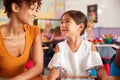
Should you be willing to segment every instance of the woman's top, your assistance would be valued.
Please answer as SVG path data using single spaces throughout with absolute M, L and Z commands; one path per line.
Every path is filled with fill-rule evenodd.
M 56 67 L 57 70 L 59 68 L 61 71 L 61 75 L 72 76 L 85 76 L 89 74 L 85 71 L 87 70 L 94 67 L 95 66 L 103 65 L 102 62 L 101 58 L 98 52 L 92 51 L 91 50 L 91 43 L 85 40 L 82 40 L 82 42 L 79 48 L 76 52 L 72 52 L 67 43 L 67 40 L 64 41 L 59 43 L 58 42 L 59 49 L 60 51 L 58 53 L 54 54 L 54 55 L 49 64 L 48 66 L 51 70 L 54 67 Z M 78 80 L 80 80 L 79 78 Z
M 36 26 L 30 26 L 25 24 L 24 26 L 25 32 L 25 38 L 26 36 L 25 40 L 26 38 L 25 43 L 25 48 L 21 56 L 17 57 L 15 57 L 10 54 L 9 53 L 6 48 L 5 46 L 1 32 L 0 33 L 0 77 L 9 78 L 13 77 L 23 72 L 24 72 L 25 69 L 24 68 L 25 64 L 28 62 L 30 55 L 30 50 L 33 42 L 36 36 L 40 33 L 40 29 Z

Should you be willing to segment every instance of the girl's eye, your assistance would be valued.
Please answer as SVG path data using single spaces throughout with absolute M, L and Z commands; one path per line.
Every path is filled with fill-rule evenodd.
M 61 25 L 63 22 L 64 21 L 61 21 Z
M 69 21 L 66 21 L 67 24 Z

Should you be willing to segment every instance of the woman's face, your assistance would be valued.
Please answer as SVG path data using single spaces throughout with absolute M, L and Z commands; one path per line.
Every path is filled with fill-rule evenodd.
M 60 30 L 61 28 L 61 33 L 65 36 L 72 36 L 73 35 L 74 37 L 75 33 L 77 33 L 77 31 L 79 24 L 78 26 L 75 22 L 69 15 L 65 14 L 62 18 L 61 23 Z
M 38 8 L 38 4 L 36 3 L 35 3 L 29 7 L 26 3 L 22 3 L 24 4 L 20 7 L 19 6 L 19 10 L 17 14 L 17 18 L 21 23 L 26 24 L 33 25 L 35 17 L 36 17 Z

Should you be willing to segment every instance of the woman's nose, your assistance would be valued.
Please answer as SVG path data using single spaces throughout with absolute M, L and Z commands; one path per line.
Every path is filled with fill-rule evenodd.
M 37 17 L 37 11 L 36 10 L 34 11 L 33 12 L 34 17 Z

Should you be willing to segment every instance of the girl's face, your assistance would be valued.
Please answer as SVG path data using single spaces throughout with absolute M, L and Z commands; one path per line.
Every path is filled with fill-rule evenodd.
M 26 24 L 33 25 L 34 20 L 37 14 L 38 6 L 38 5 L 39 4 L 35 3 L 29 7 L 26 3 L 23 3 L 22 7 L 19 7 L 19 10 L 17 14 L 17 18 L 21 23 Z
M 71 36 L 69 37 L 73 36 L 71 35 L 76 36 L 74 35 L 78 33 L 79 24 L 78 26 L 75 22 L 69 15 L 65 14 L 62 18 L 61 23 L 60 30 L 61 28 L 61 33 L 65 36 Z

